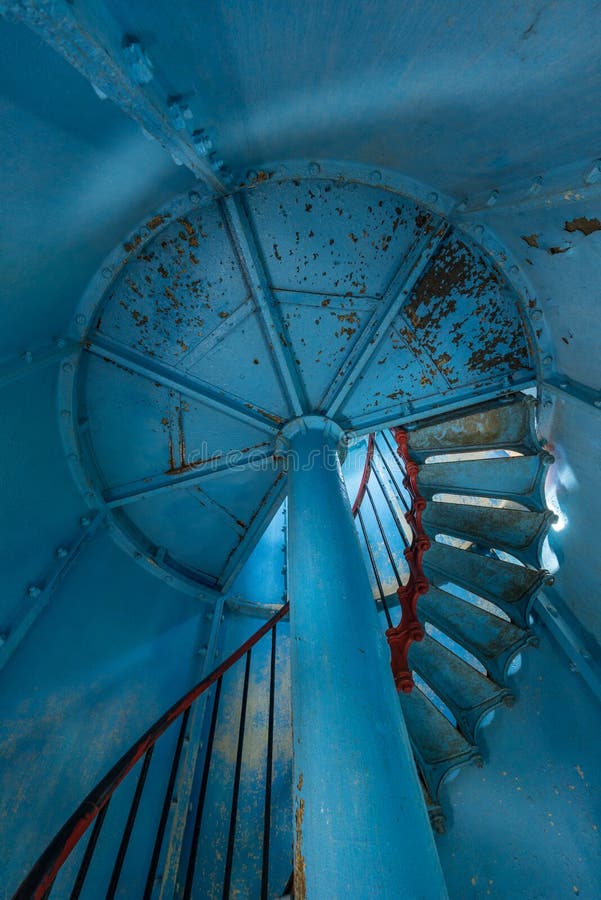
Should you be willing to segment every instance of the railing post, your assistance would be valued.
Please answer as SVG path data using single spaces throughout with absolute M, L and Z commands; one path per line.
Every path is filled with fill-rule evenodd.
M 334 422 L 317 416 L 306 416 L 286 424 L 277 442 L 288 469 L 288 571 L 290 600 L 295 812 L 295 896 L 297 900 L 331 898 L 445 898 L 446 890 L 388 660 L 388 649 L 380 628 L 337 454 L 344 433 Z

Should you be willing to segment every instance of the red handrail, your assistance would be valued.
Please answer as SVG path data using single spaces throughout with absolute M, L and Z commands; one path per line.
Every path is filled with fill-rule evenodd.
M 417 484 L 418 465 L 410 458 L 407 433 L 402 427 L 391 428 L 397 447 L 397 452 L 404 464 L 406 474 L 402 481 L 411 501 L 411 507 L 404 517 L 412 530 L 412 543 L 403 551 L 409 567 L 409 579 L 407 584 L 398 588 L 397 593 L 401 609 L 401 620 L 398 625 L 387 629 L 386 634 L 391 654 L 391 666 L 397 690 L 407 693 L 414 688 L 413 676 L 408 662 L 408 652 L 412 642 L 423 640 L 424 630 L 418 617 L 417 606 L 419 597 L 427 592 L 429 585 L 423 571 L 422 562 L 424 553 L 430 548 L 430 542 L 423 529 L 421 519 L 426 502 L 420 493 Z M 369 437 L 366 457 L 361 482 L 352 508 L 353 516 L 357 515 L 363 501 L 371 474 L 375 442 L 375 436 L 373 432 Z
M 354 502 L 352 508 L 352 515 L 355 516 L 363 501 L 366 489 L 371 473 L 371 466 L 374 450 L 374 445 L 375 437 L 374 433 L 370 433 L 368 439 L 367 451 L 360 485 Z
M 158 740 L 167 729 L 191 706 L 194 701 L 217 681 L 288 613 L 290 605 L 287 601 L 271 619 L 262 626 L 221 664 L 172 706 L 152 725 L 120 759 L 88 795 L 51 841 L 13 896 L 13 900 L 42 900 L 50 889 L 59 871 L 80 839 L 94 820 L 106 805 L 119 785 L 142 757 Z

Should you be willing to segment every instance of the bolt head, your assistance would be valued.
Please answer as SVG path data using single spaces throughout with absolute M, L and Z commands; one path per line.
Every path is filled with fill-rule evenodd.
M 57 557 L 62 559 L 66 557 L 68 553 L 67 549 L 63 547 L 59 547 L 56 552 Z
M 89 517 L 85 516 L 84 516 L 80 518 L 80 523 L 82 527 L 87 527 L 89 526 L 91 521 Z
M 321 170 L 321 166 L 316 162 L 311 162 L 308 166 L 308 172 L 309 174 L 314 176 L 319 174 Z
M 36 585 L 30 585 L 27 590 L 28 596 L 34 598 L 38 597 L 42 592 L 40 587 Z

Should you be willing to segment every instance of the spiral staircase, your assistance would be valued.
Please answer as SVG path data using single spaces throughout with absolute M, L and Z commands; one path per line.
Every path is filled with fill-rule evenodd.
M 557 570 L 549 529 L 558 523 L 549 435 L 549 391 L 569 391 L 598 408 L 597 394 L 555 371 L 553 335 L 523 258 L 484 218 L 498 202 L 499 191 L 465 198 L 403 175 L 384 162 L 345 162 L 346 154 L 243 164 L 222 162 L 219 131 L 206 121 L 199 98 L 174 83 L 197 64 L 184 21 L 173 15 L 183 58 L 175 60 L 160 27 L 160 6 L 143 12 L 153 26 L 154 52 L 137 33 L 141 12 L 110 4 L 20 1 L 0 4 L 0 11 L 35 56 L 40 38 L 77 71 L 73 97 L 85 79 L 93 86 L 101 118 L 112 100 L 179 168 L 141 209 L 137 225 L 128 211 L 112 228 L 100 254 L 80 247 L 71 264 L 79 272 L 64 303 L 39 312 L 53 336 L 2 360 L 0 385 L 23 385 L 14 413 L 47 396 L 47 433 L 61 437 L 47 452 L 77 491 L 78 528 L 36 572 L 0 622 L 0 669 L 18 659 L 91 544 L 110 536 L 128 566 L 165 590 L 169 604 L 191 602 L 205 617 L 201 678 L 134 740 L 110 745 L 102 779 L 83 772 L 69 796 L 72 812 L 55 835 L 35 836 L 36 853 L 8 870 L 6 892 L 16 898 L 269 898 L 305 895 L 300 840 L 304 810 L 293 799 L 303 788 L 294 776 L 290 611 L 301 598 L 288 590 L 286 561 L 280 579 L 247 590 L 256 560 L 279 560 L 286 551 L 286 502 L 292 462 L 282 454 L 282 436 L 292 423 L 318 416 L 347 435 L 341 466 L 373 595 L 361 599 L 376 608 L 429 822 L 439 836 L 452 821 L 453 777 L 462 766 L 482 766 L 497 753 L 484 730 L 519 698 L 521 655 L 538 645 L 537 617 L 557 616 L 546 598 Z M 68 508 L 67 490 L 58 478 L 49 505 Z M 536 205 L 542 182 L 533 180 L 523 202 Z M 99 567 L 97 578 L 111 591 L 111 568 Z M 523 238 L 532 256 L 538 248 L 538 233 Z M 562 642 L 584 643 L 560 624 Z M 594 226 L 567 228 L 589 240 Z M 553 245 L 546 252 L 555 259 L 571 249 Z M 587 674 L 591 654 L 579 649 Z

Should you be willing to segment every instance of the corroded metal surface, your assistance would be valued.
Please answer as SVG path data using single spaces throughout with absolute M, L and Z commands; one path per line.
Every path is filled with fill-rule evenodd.
M 481 546 L 506 551 L 528 565 L 538 567 L 543 542 L 555 517 L 551 512 L 537 512 L 520 509 L 512 509 L 496 506 L 478 506 L 459 503 L 433 502 L 428 505 L 423 516 L 424 527 L 429 535 L 446 534 L 479 544 Z
M 506 682 L 507 670 L 512 659 L 518 652 L 534 640 L 533 634 L 520 628 L 481 608 L 446 591 L 431 587 L 427 594 L 420 599 L 418 610 L 423 621 L 429 622 L 456 641 L 476 657 L 486 669 L 492 679 L 501 685 Z
M 463 733 L 469 741 L 475 742 L 477 729 L 484 715 L 488 712 L 511 698 L 509 690 L 498 685 L 477 671 L 437 641 L 427 635 L 420 643 L 413 644 L 409 652 L 409 656 L 411 665 L 451 709 L 461 727 Z
M 113 252 L 89 287 L 76 320 L 86 354 L 71 379 L 77 403 L 63 423 L 66 441 L 82 448 L 78 478 L 97 505 L 110 504 L 113 525 L 120 529 L 133 551 L 175 580 L 219 590 L 228 586 L 264 528 L 283 489 L 278 462 L 269 458 L 276 432 L 296 414 L 327 411 L 348 430 L 368 416 L 400 416 L 412 402 L 432 408 L 473 391 L 503 392 L 512 379 L 531 377 L 533 369 L 517 295 L 489 257 L 450 226 L 440 215 L 388 189 L 326 178 L 279 179 L 267 175 L 229 197 L 212 201 L 192 192 L 145 219 Z
M 506 457 L 434 463 L 421 467 L 418 479 L 418 483 L 423 494 L 430 500 L 435 494 L 449 494 L 506 499 L 518 503 L 531 510 L 545 510 L 544 483 L 547 468 L 554 459 L 547 453 L 542 451 L 539 455 L 515 457 Z
M 521 627 L 528 627 L 528 614 L 535 597 L 547 577 L 547 572 L 527 568 L 484 556 L 442 543 L 434 543 L 425 559 L 424 566 L 427 576 L 438 586 L 448 582 L 454 583 L 487 599 L 502 609 L 514 623 Z
M 482 762 L 478 749 L 467 741 L 445 716 L 418 687 L 409 693 L 400 695 L 401 706 L 418 766 L 433 799 L 438 799 L 440 787 L 446 776 L 455 768 L 474 762 Z
M 429 455 L 501 448 L 521 452 L 531 452 L 539 449 L 540 443 L 536 433 L 535 420 L 536 401 L 531 397 L 521 394 L 506 398 L 503 404 L 491 403 L 461 416 L 455 414 L 436 421 L 432 424 L 424 423 L 409 432 L 409 445 L 416 460 L 422 461 Z

